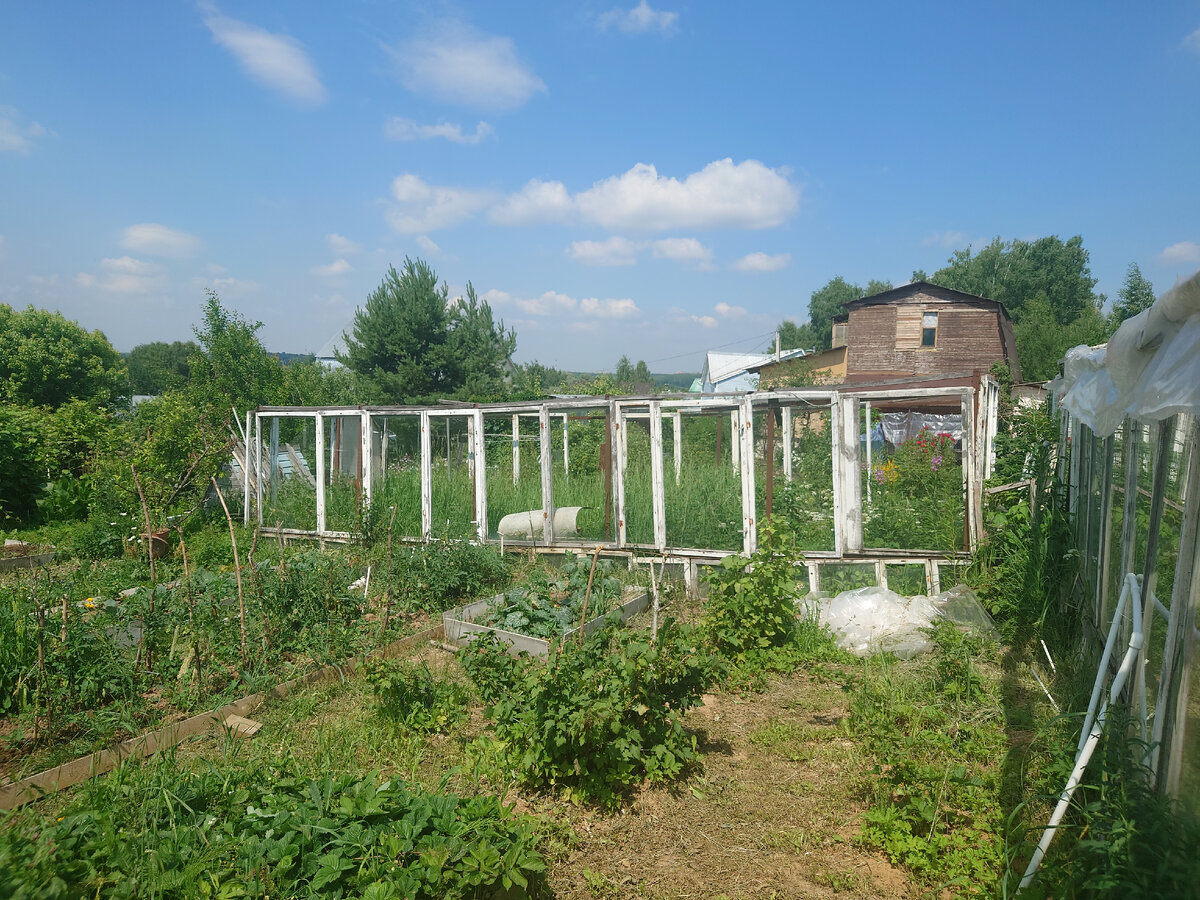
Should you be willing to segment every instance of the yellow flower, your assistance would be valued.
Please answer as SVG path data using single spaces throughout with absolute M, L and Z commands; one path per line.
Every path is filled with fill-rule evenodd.
M 97 600 L 93 597 L 87 597 L 84 602 L 85 607 L 89 609 L 95 609 L 97 604 Z

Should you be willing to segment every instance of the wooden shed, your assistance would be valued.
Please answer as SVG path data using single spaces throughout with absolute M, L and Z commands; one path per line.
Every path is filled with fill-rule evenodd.
M 841 327 L 847 349 L 846 382 L 941 376 L 989 370 L 996 361 L 1006 362 L 1017 382 L 1021 379 L 1011 318 L 1000 302 L 925 282 L 916 282 L 848 303 L 844 316 L 835 320 L 835 335 Z

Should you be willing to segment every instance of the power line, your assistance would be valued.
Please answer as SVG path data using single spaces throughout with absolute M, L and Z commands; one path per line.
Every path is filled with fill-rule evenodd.
M 646 361 L 648 365 L 652 363 L 662 362 L 685 357 L 710 350 L 718 350 L 733 346 L 733 345 L 753 340 L 759 340 L 764 337 L 775 334 L 775 329 L 761 334 L 739 339 L 714 347 L 707 347 L 696 350 L 661 358 Z

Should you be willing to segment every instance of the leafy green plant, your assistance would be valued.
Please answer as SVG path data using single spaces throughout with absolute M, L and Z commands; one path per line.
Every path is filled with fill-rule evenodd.
M 793 564 L 794 544 L 792 535 L 783 519 L 771 519 L 759 527 L 759 549 L 749 558 L 738 556 L 725 557 L 708 575 L 710 590 L 705 612 L 705 632 L 710 642 L 719 652 L 732 657 L 743 656 L 752 651 L 782 646 L 790 641 L 796 629 L 797 619 L 795 602 L 798 597 Z
M 507 592 L 478 620 L 481 624 L 545 639 L 561 638 L 573 627 L 581 624 L 585 613 L 588 620 L 601 617 L 612 609 L 621 596 L 622 583 L 612 572 L 612 564 L 608 561 L 598 562 L 593 578 L 588 560 L 568 553 L 557 571 L 532 575 L 525 585 Z
M 694 631 L 669 621 L 660 628 L 655 643 L 648 634 L 625 629 L 604 629 L 587 638 L 581 646 L 554 647 L 544 664 L 530 664 L 514 672 L 518 683 L 491 708 L 495 730 L 512 771 L 525 783 L 538 789 L 561 789 L 576 800 L 612 808 L 641 781 L 660 782 L 678 777 L 696 757 L 696 739 L 683 728 L 681 714 L 696 704 L 717 673 L 717 663 L 706 654 Z
M 443 733 L 449 730 L 466 716 L 467 691 L 461 684 L 436 678 L 425 664 L 409 660 L 392 661 L 367 661 L 362 668 L 362 674 L 374 693 L 377 711 L 384 717 L 412 731 L 423 733 Z
M 172 898 L 268 896 L 403 898 L 467 898 L 537 893 L 545 869 L 533 821 L 506 810 L 498 799 L 486 796 L 465 798 L 350 772 L 310 779 L 293 775 L 286 759 L 251 765 L 238 759 L 187 772 L 168 759 L 145 767 L 126 766 L 114 776 L 94 782 L 53 821 L 30 811 L 0 831 L 0 895 L 26 900 L 91 896 Z

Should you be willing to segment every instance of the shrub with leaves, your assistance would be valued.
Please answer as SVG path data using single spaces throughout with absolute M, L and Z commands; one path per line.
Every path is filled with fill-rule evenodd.
M 463 798 L 377 778 L 343 774 L 306 778 L 294 776 L 281 759 L 251 767 L 243 761 L 184 772 L 169 761 L 143 767 L 127 766 L 111 777 L 94 782 L 54 821 L 27 810 L 11 826 L 0 830 L 0 896 L 32 900 L 66 897 L 361 897 L 376 900 L 494 897 L 535 893 L 545 868 L 532 821 L 516 815 L 491 796 Z
M 603 629 L 586 639 L 580 647 L 572 643 L 552 650 L 544 664 L 530 663 L 521 673 L 517 686 L 492 707 L 496 733 L 513 770 L 531 787 L 563 790 L 579 801 L 611 807 L 643 780 L 662 782 L 677 778 L 696 755 L 696 739 L 683 728 L 681 714 L 696 704 L 715 676 L 717 665 L 705 651 L 695 631 L 668 621 L 660 628 L 654 644 L 648 633 L 616 628 Z
M 797 624 L 796 606 L 797 593 L 793 560 L 796 550 L 792 534 L 783 520 L 775 518 L 764 523 L 759 530 L 759 547 L 751 557 L 733 556 L 724 558 L 719 566 L 708 575 L 710 592 L 706 607 L 704 627 L 709 641 L 720 653 L 734 657 L 743 656 L 749 652 L 783 646 L 793 638 Z
M 363 665 L 362 674 L 372 687 L 380 715 L 413 731 L 425 733 L 444 733 L 464 718 L 466 713 L 467 691 L 461 684 L 436 678 L 425 664 L 410 660 L 370 661 Z

